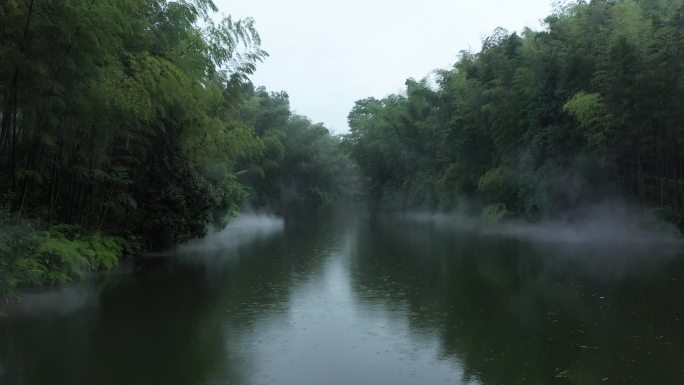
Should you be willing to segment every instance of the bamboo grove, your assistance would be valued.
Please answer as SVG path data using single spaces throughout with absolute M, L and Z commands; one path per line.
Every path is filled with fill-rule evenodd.
M 544 30 L 510 33 L 500 28 L 484 40 L 480 52 L 462 52 L 453 68 L 437 71 L 421 81 L 408 79 L 404 93 L 357 101 L 349 115 L 350 132 L 342 138 L 331 135 L 325 127 L 291 111 L 287 94 L 254 87 L 248 78 L 266 57 L 252 19 L 221 18 L 211 0 L 10 0 L 0 4 L 0 297 L 25 287 L 65 282 L 95 270 L 114 267 L 122 256 L 145 250 L 164 249 L 205 234 L 213 226 L 219 228 L 244 205 L 280 210 L 295 204 L 318 205 L 353 195 L 358 170 L 366 199 L 380 207 L 467 211 L 493 221 L 516 215 L 532 219 L 550 215 L 563 215 L 605 200 L 621 200 L 682 226 L 684 219 L 684 4 L 674 0 L 599 0 L 564 3 L 546 18 Z
M 522 215 L 530 218 L 564 213 L 605 200 L 621 199 L 681 225 L 684 217 L 684 3 L 671 0 L 597 0 L 575 2 L 558 7 L 545 21 L 544 31 L 526 30 L 520 34 L 499 29 L 485 39 L 480 53 L 463 52 L 452 69 L 438 71 L 422 81 L 408 80 L 404 94 L 359 100 L 349 115 L 350 132 L 345 142 L 365 177 L 371 200 L 384 206 L 474 210 L 493 220 Z
M 0 295 L 22 287 L 64 282 L 96 269 L 113 267 L 122 255 L 136 251 L 162 249 L 203 235 L 213 225 L 220 227 L 247 200 L 279 207 L 287 194 L 287 203 L 302 201 L 321 203 L 334 199 L 334 180 L 346 171 L 347 159 L 339 148 L 339 141 L 322 126 L 290 112 L 287 94 L 254 89 L 248 78 L 267 55 L 260 47 L 260 39 L 252 19 L 221 18 L 211 0 L 56 0 L 11 0 L 0 2 L 0 235 Z

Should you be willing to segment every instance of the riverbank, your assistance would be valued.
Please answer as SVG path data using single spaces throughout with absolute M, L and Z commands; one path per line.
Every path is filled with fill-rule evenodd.
M 20 292 L 31 289 L 62 285 L 66 283 L 81 279 L 91 272 L 110 270 L 116 267 L 126 255 L 131 255 L 140 249 L 136 240 L 106 234 L 99 231 L 87 232 L 78 226 L 63 224 L 48 226 L 43 226 L 5 214 L 0 222 L 0 286 L 0 301 L 5 307 L 18 300 Z

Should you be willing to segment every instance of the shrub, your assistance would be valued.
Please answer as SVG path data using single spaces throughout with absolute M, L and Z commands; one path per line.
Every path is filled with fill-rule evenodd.
M 66 283 L 76 278 L 83 278 L 88 272 L 113 269 L 117 265 L 122 256 L 135 250 L 136 246 L 134 242 L 118 237 L 104 235 L 98 232 L 91 234 L 82 234 L 82 229 L 77 226 L 61 224 L 42 231 L 36 229 L 27 222 L 15 220 L 9 216 L 3 216 L 0 226 L 0 296 L 12 297 L 21 289 Z

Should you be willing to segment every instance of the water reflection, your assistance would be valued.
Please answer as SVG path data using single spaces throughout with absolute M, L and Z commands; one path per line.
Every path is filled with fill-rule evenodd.
M 527 243 L 504 237 L 483 236 L 472 233 L 450 233 L 434 227 L 378 221 L 361 230 L 353 270 L 359 291 L 390 308 L 407 304 L 412 329 L 439 333 L 442 353 L 461 361 L 466 370 L 466 378 L 476 378 L 486 384 L 570 383 L 680 383 L 684 378 L 682 321 L 682 263 L 673 257 L 674 250 L 603 247 L 565 247 L 559 252 L 557 244 Z
M 584 247 L 531 242 L 388 219 L 326 213 L 308 214 L 285 221 L 257 222 L 216 235 L 206 243 L 196 243 L 181 249 L 177 262 L 163 264 L 120 279 L 104 288 L 94 304 L 68 312 L 38 312 L 0 319 L 0 383 L 15 384 L 352 384 L 426 384 L 455 383 L 487 384 L 684 383 L 684 330 L 682 309 L 684 266 L 676 249 Z

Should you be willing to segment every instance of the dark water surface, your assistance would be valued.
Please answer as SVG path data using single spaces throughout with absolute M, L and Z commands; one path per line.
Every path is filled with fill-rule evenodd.
M 658 244 L 577 244 L 530 241 L 495 235 L 483 235 L 451 227 L 392 218 L 385 219 L 327 214 L 290 218 L 283 224 L 266 218 L 247 219 L 202 244 L 188 245 L 177 261 L 158 264 L 133 274 L 119 274 L 97 282 L 29 298 L 18 313 L 0 318 L 0 383 L 16 385 L 107 384 L 117 385 L 270 384 L 305 385 L 352 384 L 684 384 L 684 256 L 677 246 Z

